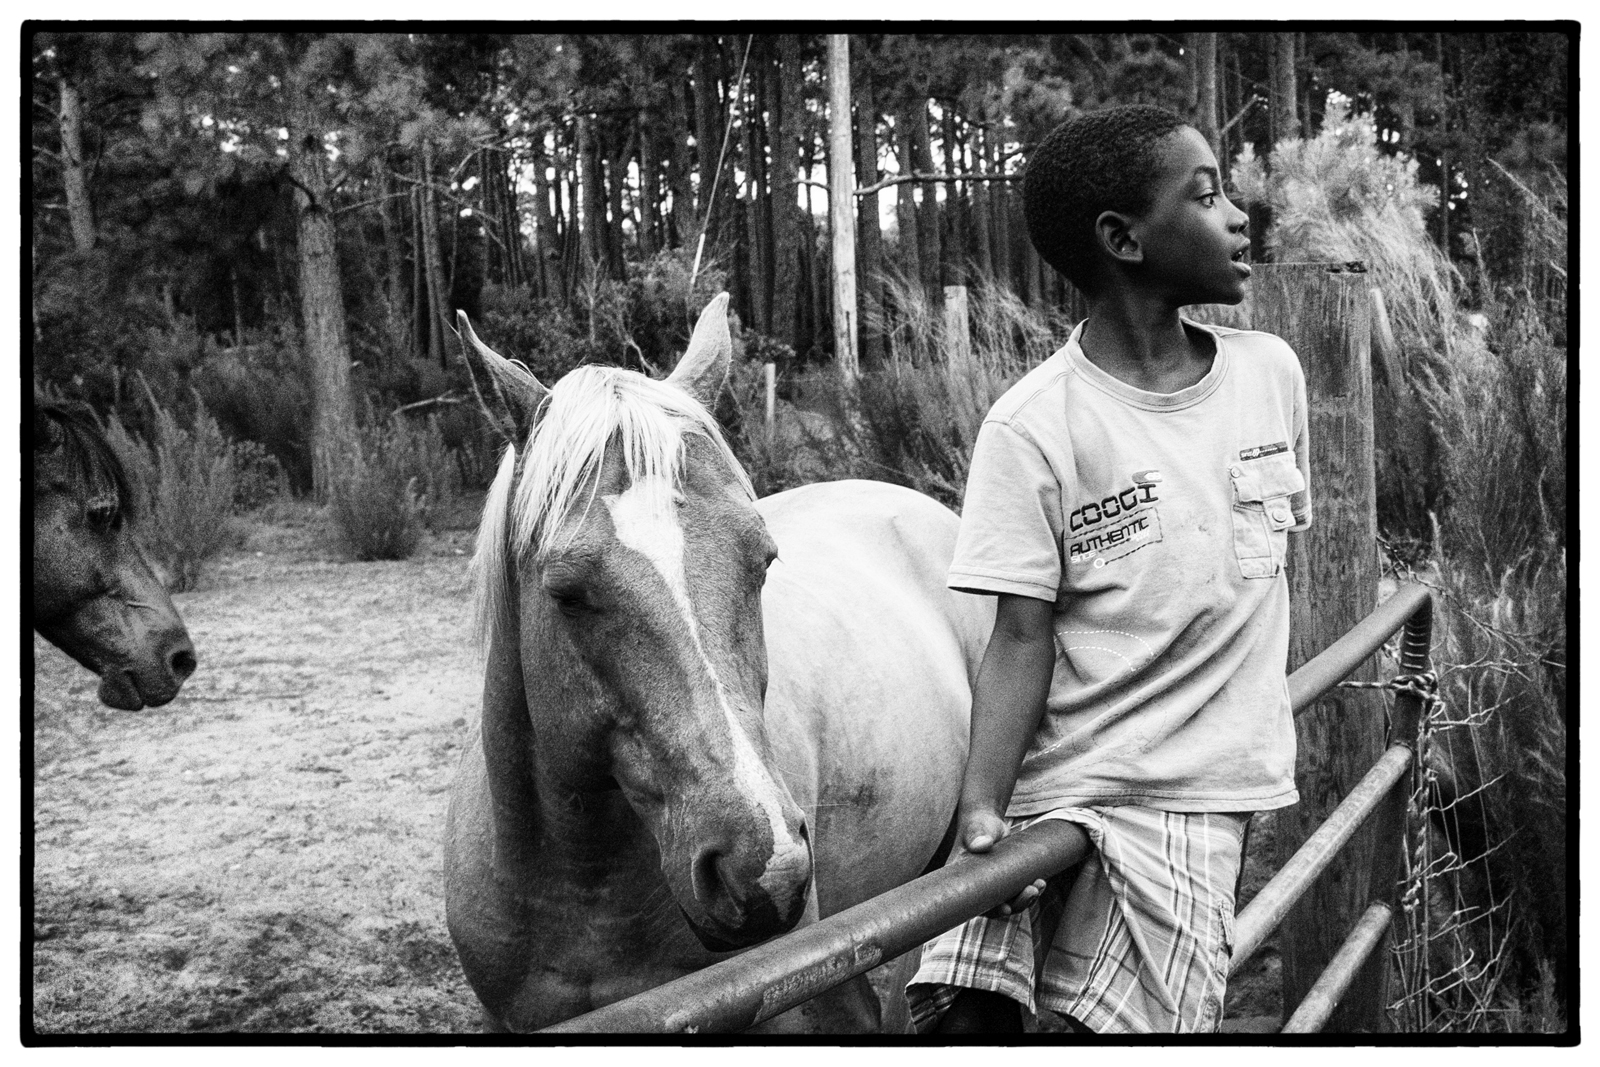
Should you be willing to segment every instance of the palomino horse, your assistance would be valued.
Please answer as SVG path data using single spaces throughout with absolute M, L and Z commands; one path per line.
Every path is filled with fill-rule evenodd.
M 972 676 L 993 616 L 988 603 L 943 587 L 958 521 L 946 508 L 905 488 L 863 481 L 815 484 L 758 501 L 708 411 L 727 373 L 731 350 L 724 293 L 704 310 L 683 359 L 664 382 L 618 368 L 579 367 L 550 389 L 479 342 L 463 314 L 460 332 L 479 396 L 510 442 L 486 505 L 475 564 L 488 658 L 480 729 L 463 756 L 447 817 L 446 900 L 449 929 L 490 1028 L 524 1031 L 543 1027 L 668 981 L 754 943 L 865 900 L 920 874 L 936 856 L 954 810 L 966 749 Z M 846 1032 L 884 1026 L 879 1002 L 864 975 L 765 1024 L 769 1032 Z
M 197 664 L 187 631 L 161 582 L 156 578 L 127 526 L 133 515 L 133 500 L 125 470 L 95 424 L 83 413 L 35 397 L 33 411 L 33 626 L 39 633 L 101 678 L 98 697 L 111 708 L 134 710 L 169 703 Z

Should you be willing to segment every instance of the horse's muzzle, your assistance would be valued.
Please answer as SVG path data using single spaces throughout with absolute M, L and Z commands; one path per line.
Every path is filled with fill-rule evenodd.
M 802 822 L 794 839 L 783 848 L 775 849 L 757 874 L 732 856 L 707 848 L 693 862 L 691 881 L 696 907 L 682 909 L 692 929 L 705 947 L 714 951 L 729 951 L 749 946 L 792 929 L 803 915 L 812 877 L 812 861 L 807 829 Z

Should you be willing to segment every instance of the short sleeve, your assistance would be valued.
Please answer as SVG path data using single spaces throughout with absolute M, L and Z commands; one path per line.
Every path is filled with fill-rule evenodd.
M 1289 530 L 1300 531 L 1308 529 L 1312 522 L 1311 472 L 1309 460 L 1309 444 L 1307 388 L 1304 374 L 1296 358 L 1294 365 L 1294 385 L 1292 419 L 1292 431 L 1294 439 L 1294 454 L 1306 488 L 1290 497 L 1291 510 L 1295 521 Z
M 1000 421 L 987 421 L 980 430 L 970 466 L 955 554 L 948 576 L 949 587 L 967 592 L 1015 594 L 1055 602 L 1058 597 L 1061 574 L 1060 538 L 1061 492 L 1058 478 L 1045 454 L 1028 435 Z

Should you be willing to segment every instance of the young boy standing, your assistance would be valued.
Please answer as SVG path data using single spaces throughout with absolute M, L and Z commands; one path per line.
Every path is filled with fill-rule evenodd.
M 1178 314 L 1185 305 L 1241 302 L 1248 277 L 1246 216 L 1223 195 L 1216 159 L 1201 134 L 1164 109 L 1137 105 L 1084 114 L 1053 131 L 1031 157 L 1023 186 L 1028 233 L 1039 254 L 1089 297 L 1091 313 L 1060 348 L 993 406 L 976 440 L 949 586 L 998 596 L 996 623 L 974 689 L 971 743 L 957 814 L 957 849 L 983 853 L 1010 830 L 1046 818 L 1065 819 L 1086 831 L 1095 848 L 1074 880 L 1052 943 L 1034 945 L 1037 882 L 1011 903 L 929 942 L 909 990 L 919 1031 L 1021 1031 L 1023 1009 L 1049 1008 L 1089 1031 L 1110 1034 L 1212 1032 L 1221 1021 L 1244 825 L 1251 812 L 1293 804 L 1295 735 L 1286 684 L 1287 631 L 1286 532 L 1309 525 L 1305 383 L 1294 353 L 1274 335 L 1195 324 Z

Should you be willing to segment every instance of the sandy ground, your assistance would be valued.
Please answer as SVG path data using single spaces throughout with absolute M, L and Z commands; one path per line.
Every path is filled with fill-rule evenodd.
M 454 529 L 431 539 L 417 559 L 398 563 L 349 563 L 321 541 L 311 517 L 253 526 L 241 546 L 214 565 L 198 590 L 175 597 L 197 647 L 201 667 L 172 705 L 130 715 L 97 704 L 93 676 L 35 637 L 33 788 L 33 1026 L 54 1034 L 239 1032 L 468 1033 L 477 1030 L 477 1004 L 461 973 L 443 921 L 441 838 L 448 791 L 468 723 L 476 717 L 480 672 L 471 642 L 467 564 L 471 531 Z M 1270 946 L 1229 989 L 1230 1028 L 1253 1029 L 1277 1011 L 1277 959 Z M 1246 898 L 1264 881 L 1268 840 L 1258 831 L 1247 866 Z
M 34 766 L 34 1025 L 48 1032 L 219 1031 L 459 1032 L 476 1029 L 477 1013 L 444 928 L 441 870 L 442 819 L 467 720 L 475 714 L 479 678 L 470 633 L 466 533 L 446 533 L 419 558 L 401 563 L 345 563 L 306 527 L 267 527 L 214 567 L 199 590 L 175 597 L 198 650 L 200 668 L 173 704 L 133 715 L 98 706 L 94 678 L 36 636 Z

